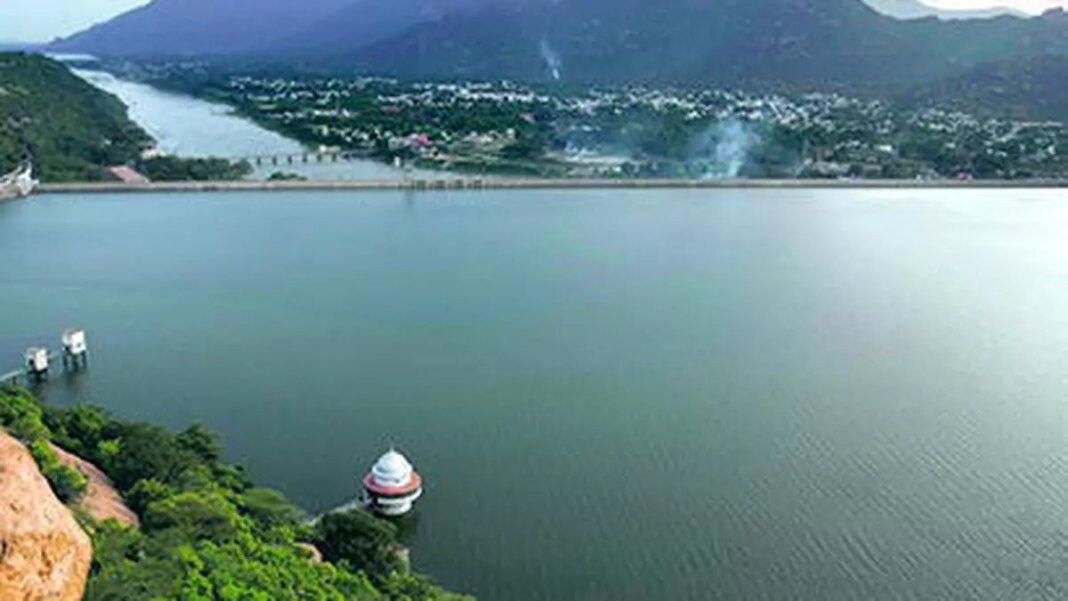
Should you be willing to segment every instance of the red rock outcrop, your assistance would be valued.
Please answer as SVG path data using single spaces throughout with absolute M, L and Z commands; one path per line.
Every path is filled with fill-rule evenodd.
M 60 462 L 82 473 L 87 478 L 87 486 L 84 494 L 77 504 L 77 508 L 83 510 L 96 521 L 102 522 L 108 519 L 113 519 L 124 526 L 139 526 L 139 518 L 133 511 L 126 506 L 121 496 L 114 488 L 111 482 L 105 474 L 93 464 L 53 444 L 49 444 Z
M 92 555 L 91 541 L 75 520 L 71 512 L 55 497 L 26 447 L 0 430 L 0 599 L 7 601 L 77 601 L 82 598 Z

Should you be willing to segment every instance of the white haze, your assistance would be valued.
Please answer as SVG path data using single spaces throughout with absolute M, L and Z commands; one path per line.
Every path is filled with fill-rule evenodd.
M 751 125 L 737 119 L 729 119 L 712 125 L 695 139 L 690 159 L 692 163 L 698 164 L 704 167 L 704 176 L 711 178 L 735 178 L 741 175 L 753 152 L 762 142 L 762 137 Z
M 558 81 L 561 79 L 562 61 L 558 53 L 552 48 L 547 39 L 542 37 L 539 47 L 540 53 L 545 63 L 549 74 L 553 79 Z

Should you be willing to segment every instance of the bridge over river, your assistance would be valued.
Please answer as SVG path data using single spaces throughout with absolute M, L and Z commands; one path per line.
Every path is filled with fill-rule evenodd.
M 246 161 L 258 167 L 268 165 L 276 166 L 331 162 L 335 163 L 344 161 L 367 160 L 366 154 L 361 152 L 344 150 L 332 150 L 330 151 L 309 151 L 270 153 L 226 156 L 222 157 L 232 161 Z

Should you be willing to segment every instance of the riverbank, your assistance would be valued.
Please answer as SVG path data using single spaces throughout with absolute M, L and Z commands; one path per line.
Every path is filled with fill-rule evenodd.
M 1068 188 L 1068 180 L 849 180 L 761 179 L 598 179 L 473 178 L 465 179 L 357 180 L 327 181 L 281 181 L 159 182 L 137 183 L 106 182 L 62 183 L 42 184 L 37 192 L 54 194 L 200 192 L 221 191 L 315 191 L 348 190 L 352 191 L 448 189 L 522 190 L 553 189 L 690 189 L 695 188 L 718 189 L 1013 189 Z

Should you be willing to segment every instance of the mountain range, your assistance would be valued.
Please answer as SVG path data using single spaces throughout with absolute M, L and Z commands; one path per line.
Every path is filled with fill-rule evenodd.
M 571 82 L 656 82 L 795 87 L 901 89 L 981 72 L 984 64 L 1010 65 L 1038 57 L 1068 55 L 1068 16 L 1061 10 L 1030 18 L 1002 14 L 982 19 L 892 18 L 859 0 L 300 0 L 154 0 L 150 4 L 52 44 L 49 49 L 124 58 L 197 57 L 243 58 L 334 71 L 429 77 L 503 77 L 530 80 L 560 79 Z M 866 0 L 886 11 L 890 5 L 916 8 L 917 0 Z M 947 17 L 939 12 L 914 16 Z
M 933 17 L 945 20 L 959 20 L 992 18 L 1002 16 L 1013 16 L 1021 18 L 1027 18 L 1027 13 L 1006 7 L 996 7 L 988 9 L 958 10 L 940 9 L 917 0 L 863 0 L 871 7 L 882 14 L 899 19 L 913 19 Z

